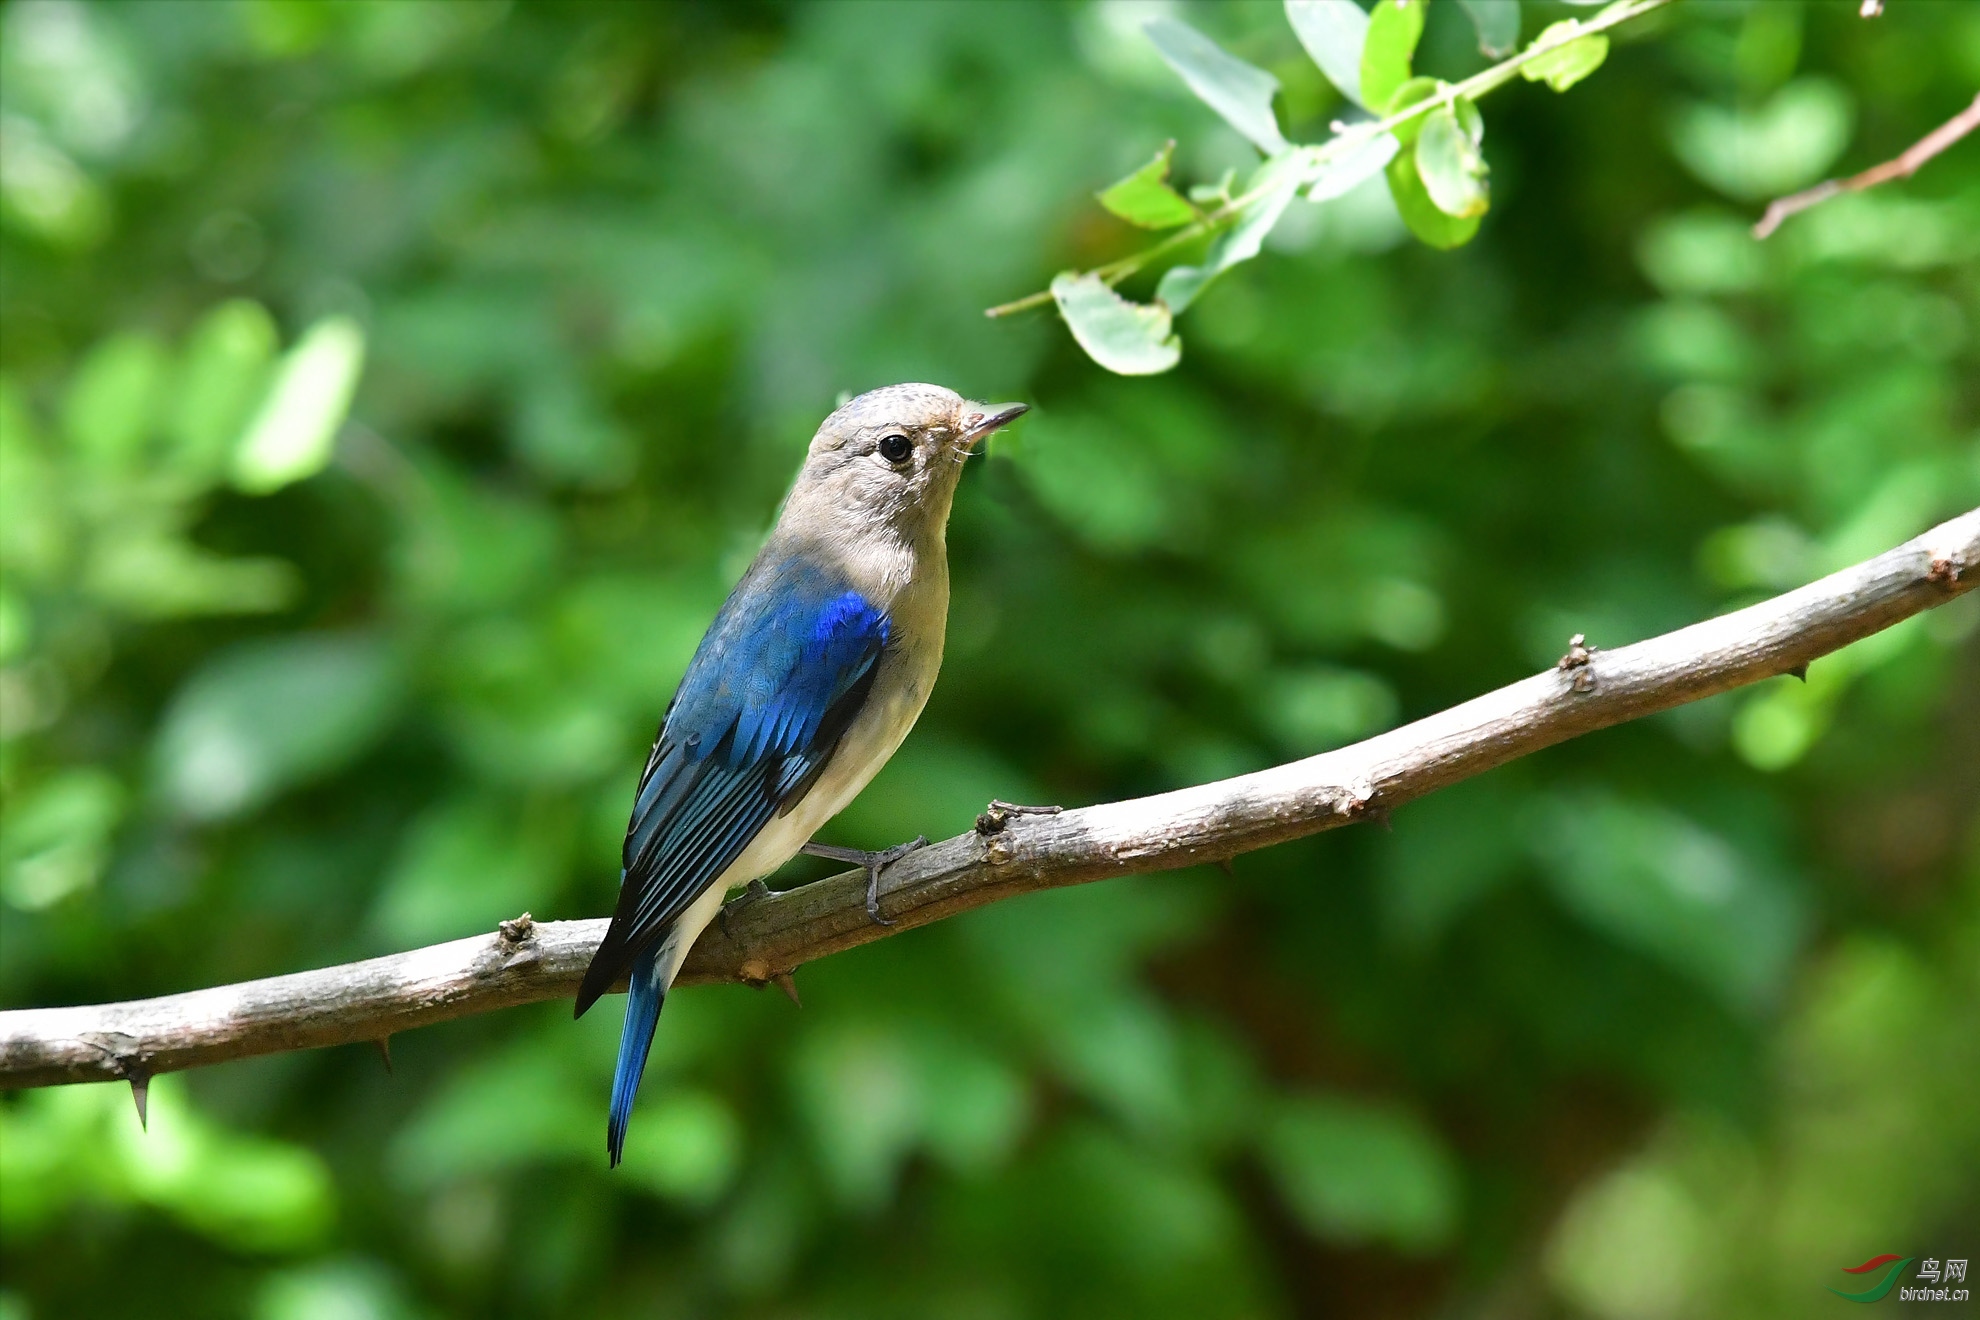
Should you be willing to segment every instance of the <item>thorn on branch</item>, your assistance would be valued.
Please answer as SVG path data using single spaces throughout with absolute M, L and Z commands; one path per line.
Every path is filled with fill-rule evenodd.
M 151 1074 L 141 1069 L 132 1067 L 127 1070 L 126 1077 L 131 1089 L 133 1099 L 142 1129 L 148 1132 L 148 1088 Z
M 395 1072 L 389 1042 L 390 1038 L 389 1035 L 376 1038 L 373 1042 L 382 1061 L 387 1074 L 392 1076 Z
M 1806 661 L 1787 669 L 1785 673 L 1793 676 L 1801 681 L 1806 683 L 1809 665 Z
M 771 976 L 771 982 L 777 986 L 796 1007 L 802 1009 L 802 1002 L 791 971 L 780 971 Z

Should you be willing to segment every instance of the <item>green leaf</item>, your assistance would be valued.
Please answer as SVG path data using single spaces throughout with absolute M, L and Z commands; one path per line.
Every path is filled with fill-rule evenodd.
M 218 475 L 266 384 L 269 367 L 278 347 L 278 334 L 271 315 L 258 303 L 238 298 L 217 306 L 197 323 L 184 352 L 179 383 L 167 427 L 176 468 L 202 479 Z
M 1832 81 L 1811 77 L 1796 80 L 1759 105 L 1733 109 L 1703 104 L 1681 105 L 1673 121 L 1672 144 L 1679 159 L 1694 176 L 1727 195 L 1744 200 L 1758 201 L 1802 188 L 1822 177 L 1847 145 L 1854 126 L 1855 107 L 1847 90 Z
M 259 805 L 286 787 L 331 773 L 365 750 L 389 725 L 402 687 L 400 668 L 388 648 L 376 637 L 315 633 L 244 645 L 223 652 L 196 672 L 173 699 L 156 742 L 156 769 L 165 798 L 180 815 L 200 821 L 231 817 Z
M 665 1199 L 700 1208 L 718 1199 L 734 1180 L 744 1150 L 743 1130 L 729 1106 L 716 1096 L 695 1089 L 672 1088 L 646 1105 L 626 1136 L 625 1167 L 627 1176 Z
M 1174 266 L 1160 279 L 1156 299 L 1174 315 L 1183 312 L 1210 281 L 1232 266 L 1257 256 L 1262 244 L 1306 179 L 1297 156 L 1291 152 L 1265 164 L 1248 184 L 1246 191 L 1269 181 L 1269 190 L 1249 205 L 1234 225 L 1213 243 L 1200 266 Z
M 1559 797 L 1537 806 L 1526 823 L 1526 836 L 1558 901 L 1591 925 L 1663 962 L 1713 992 L 1736 1011 L 1760 1011 L 1777 1002 L 1788 981 L 1808 925 L 1805 900 L 1772 862 L 1656 802 L 1593 793 Z
M 1380 1240 L 1411 1253 L 1431 1251 L 1448 1241 L 1457 1227 L 1460 1189 L 1455 1161 L 1435 1132 L 1404 1111 L 1334 1096 L 1311 1096 L 1287 1100 L 1261 1132 L 1261 1155 L 1287 1204 L 1300 1223 L 1317 1237 L 1346 1244 Z
M 1476 234 L 1480 222 L 1478 217 L 1458 217 L 1445 214 L 1431 199 L 1418 170 L 1414 152 L 1402 152 L 1390 161 L 1385 171 L 1391 193 L 1402 219 L 1413 234 L 1427 245 L 1441 249 L 1451 249 L 1462 245 Z
M 265 400 L 247 429 L 234 456 L 233 484 L 250 494 L 265 494 L 320 472 L 331 460 L 335 436 L 347 413 L 363 363 L 366 336 L 349 316 L 332 316 L 312 326 L 280 364 Z
M 1425 101 L 1433 100 L 1446 93 L 1448 85 L 1437 79 L 1426 77 L 1415 77 L 1407 80 L 1392 96 L 1385 114 L 1393 115 Z M 1402 148 L 1412 147 L 1425 121 L 1419 116 L 1396 126 L 1393 132 Z
M 1341 197 L 1386 167 L 1400 149 L 1400 143 L 1393 133 L 1384 132 L 1369 137 L 1344 149 L 1340 155 L 1328 160 L 1309 176 L 1311 182 L 1305 195 L 1307 200 L 1317 203 Z
M 1277 155 L 1289 145 L 1278 127 L 1271 103 L 1280 86 L 1273 76 L 1233 56 L 1188 25 L 1169 19 L 1155 19 L 1145 24 L 1144 31 L 1163 58 L 1199 98 L 1269 156 Z
M 1285 10 L 1288 20 L 1301 44 L 1323 73 L 1344 96 L 1358 104 L 1364 104 L 1361 88 L 1361 64 L 1370 23 L 1367 13 L 1351 0 L 1285 0 Z
M 556 884 L 556 863 L 510 803 L 463 794 L 426 809 L 408 828 L 371 910 L 370 923 L 388 945 L 397 947 L 434 942 L 493 927 L 495 922 L 529 907 Z
M 87 767 L 60 773 L 27 789 L 10 792 L 4 833 L 0 833 L 0 895 L 10 907 L 25 911 L 41 911 L 96 883 L 109 859 L 112 835 L 123 815 L 126 796 L 119 781 L 99 768 Z
M 1474 105 L 1465 99 L 1432 112 L 1425 120 L 1414 150 L 1417 170 L 1432 202 L 1447 215 L 1464 218 L 1481 217 L 1489 207 L 1488 168 L 1481 153 L 1482 122 Z
M 135 463 L 154 426 L 157 403 L 162 395 L 167 366 L 165 350 L 155 338 L 139 332 L 115 335 L 92 349 L 75 374 L 63 400 L 63 428 L 70 442 L 92 462 L 109 467 L 127 467 Z
M 1371 13 L 1368 31 L 1362 54 L 1359 81 L 1365 106 L 1384 114 L 1393 113 L 1392 98 L 1410 78 L 1413 54 L 1423 29 L 1427 0 L 1380 0 Z
M 1150 162 L 1096 195 L 1103 207 L 1123 220 L 1143 228 L 1161 230 L 1189 223 L 1197 218 L 1198 211 L 1166 184 L 1175 142 L 1171 139 Z
M 1064 273 L 1053 279 L 1050 292 L 1076 341 L 1096 363 L 1120 375 L 1150 375 L 1169 370 L 1180 360 L 1180 341 L 1171 331 L 1172 314 L 1168 306 L 1134 304 L 1114 292 L 1098 275 Z
M 1609 51 L 1609 38 L 1604 34 L 1594 34 L 1571 40 L 1522 66 L 1520 75 L 1528 81 L 1544 81 L 1555 91 L 1564 92 L 1600 67 Z M 1580 31 L 1578 20 L 1569 19 L 1550 25 L 1535 39 L 1536 46 Z
M 1510 54 L 1517 48 L 1521 16 L 1519 0 L 1460 0 L 1461 5 L 1472 20 L 1477 33 L 1481 52 L 1487 56 L 1496 59 Z

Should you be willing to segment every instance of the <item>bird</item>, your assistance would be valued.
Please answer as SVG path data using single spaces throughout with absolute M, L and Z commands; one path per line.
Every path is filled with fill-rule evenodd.
M 582 979 L 574 1007 L 579 1018 L 624 975 L 630 986 L 609 1101 L 607 1149 L 611 1167 L 620 1164 L 631 1113 L 664 999 L 690 948 L 738 885 L 760 893 L 760 881 L 801 851 L 858 864 L 867 871 L 866 908 L 883 925 L 878 889 L 882 870 L 926 839 L 875 852 L 815 844 L 810 836 L 860 792 L 901 745 L 928 700 L 942 657 L 949 599 L 946 529 L 962 466 L 981 440 L 1029 410 L 1025 403 L 982 405 L 936 385 L 910 383 L 875 389 L 844 402 L 820 424 L 770 535 L 712 621 L 676 688 L 638 782 L 623 846 L 620 888 L 613 918 Z

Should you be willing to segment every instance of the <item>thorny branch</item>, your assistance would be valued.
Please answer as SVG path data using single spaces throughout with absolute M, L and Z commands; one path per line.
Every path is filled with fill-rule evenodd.
M 1055 812 L 992 803 L 973 831 L 910 854 L 884 872 L 879 893 L 891 926 L 874 925 L 864 907 L 865 874 L 854 871 L 755 901 L 703 934 L 687 961 L 682 984 L 734 981 L 789 987 L 789 973 L 805 963 L 1018 894 L 1118 876 L 1208 863 L 1358 821 L 1384 818 L 1390 808 L 1576 736 L 1772 677 L 1804 672 L 1809 662 L 1980 585 L 1980 509 L 1974 509 L 1883 555 L 1768 601 L 1634 645 L 1598 649 L 1577 635 L 1556 667 L 1355 745 L 1247 775 L 1139 799 Z M 534 922 L 524 915 L 490 934 L 341 966 L 127 1003 L 0 1012 L 0 1089 L 123 1079 L 138 1093 L 156 1073 L 276 1052 L 384 1040 L 409 1028 L 572 994 L 607 924 L 604 920 Z
M 1762 218 L 1753 228 L 1755 239 L 1765 240 L 1788 218 L 1845 192 L 1861 191 L 1895 179 L 1910 177 L 1925 163 L 1980 126 L 1980 93 L 1970 105 L 1895 158 L 1844 179 L 1825 181 L 1806 190 L 1771 202 Z

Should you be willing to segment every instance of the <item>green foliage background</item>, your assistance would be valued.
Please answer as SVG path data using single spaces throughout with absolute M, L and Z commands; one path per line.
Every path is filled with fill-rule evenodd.
M 1766 196 L 1890 156 L 1967 102 L 1980 78 L 1980 6 L 1899 0 L 1869 23 L 1850 4 L 1687 4 L 1622 34 L 1607 66 L 1567 96 L 1519 84 L 1487 106 L 1495 206 L 1476 244 L 1446 255 L 1407 242 L 1380 183 L 1320 208 L 1298 201 L 1264 254 L 1203 295 L 1178 372 L 1133 382 L 1100 373 L 1047 315 L 992 324 L 978 310 L 1138 245 L 1090 196 L 1174 136 L 1184 183 L 1256 158 L 1153 57 L 1134 4 L 16 3 L 0 11 L 0 366 L 1 1001 L 12 1007 L 151 995 L 336 962 L 488 929 L 501 917 L 604 914 L 633 777 L 677 674 L 838 392 L 917 378 L 1038 406 L 965 480 L 952 531 L 956 595 L 945 677 L 918 732 L 833 836 L 871 846 L 963 830 L 988 796 L 1080 804 L 1200 781 L 1338 745 L 1548 665 L 1575 631 L 1617 645 L 1810 579 L 1980 502 L 1980 144 L 1958 146 L 1910 183 L 1825 205 L 1758 246 L 1743 231 Z M 392 1077 L 365 1048 L 274 1058 L 157 1080 L 147 1136 L 121 1087 L 72 1087 L 0 1098 L 0 1316 L 881 1315 L 1812 1316 L 1868 1255 L 1968 1256 L 1980 1224 L 1980 655 L 1972 597 L 1781 680 L 1560 748 L 1356 829 L 1201 871 L 1026 898 L 804 969 L 805 1011 L 741 987 L 688 991 L 668 1005 L 624 1170 L 604 1169 L 604 1095 L 618 1016 L 544 1005 L 399 1037 Z M 1341 109 L 1272 4 L 1175 11 L 1284 83 L 1281 123 L 1310 142 Z M 1435 4 L 1418 67 L 1456 77 L 1483 64 L 1462 12 Z M 1527 35 L 1568 10 L 1529 3 Z

